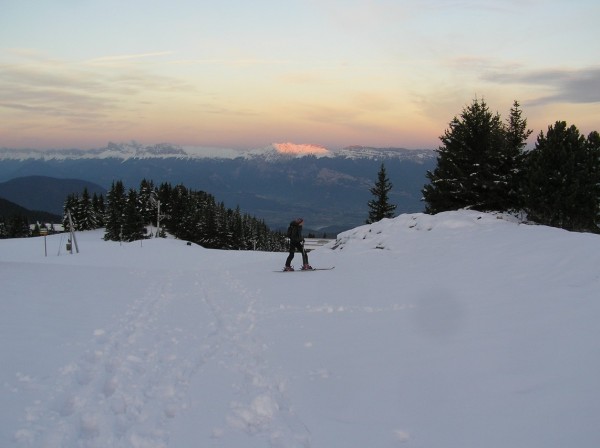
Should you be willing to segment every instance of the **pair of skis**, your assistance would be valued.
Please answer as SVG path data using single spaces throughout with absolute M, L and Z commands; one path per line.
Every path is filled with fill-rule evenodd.
M 326 270 L 331 270 L 335 268 L 333 267 L 327 267 L 325 268 L 317 268 L 307 269 L 303 270 L 301 269 L 290 271 L 283 270 L 275 271 L 273 272 L 287 272 L 291 273 L 296 272 L 308 272 Z

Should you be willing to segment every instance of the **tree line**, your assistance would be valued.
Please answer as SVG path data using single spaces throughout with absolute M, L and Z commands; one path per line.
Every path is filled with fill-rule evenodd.
M 492 113 L 483 99 L 475 99 L 470 105 L 464 108 L 460 116 L 453 119 L 448 128 L 440 138 L 442 143 L 438 150 L 437 165 L 435 169 L 426 173 L 430 183 L 424 186 L 423 195 L 428 213 L 467 208 L 483 211 L 525 211 L 529 220 L 541 224 L 577 231 L 598 232 L 600 205 L 600 134 L 595 130 L 586 137 L 575 126 L 559 120 L 538 135 L 533 149 L 526 151 L 526 142 L 532 131 L 528 129 L 518 101 L 514 101 L 508 118 L 504 123 L 498 113 Z
M 50 222 L 57 222 L 58 216 L 48 212 L 28 210 L 7 200 L 0 198 L 0 239 L 7 238 L 19 238 L 40 235 L 40 227 L 39 222 L 47 223 Z M 44 229 L 49 233 L 57 233 L 61 229 L 55 229 L 52 223 L 48 228 Z
M 101 195 L 90 196 L 86 188 L 82 193 L 69 195 L 64 203 L 64 226 L 68 225 L 68 210 L 75 230 L 89 230 L 99 228 L 105 228 L 104 240 L 131 242 L 149 237 L 148 228 L 158 236 L 164 236 L 168 233 L 177 238 L 199 244 L 207 248 L 244 250 L 280 251 L 285 249 L 285 236 L 280 232 L 271 231 L 263 221 L 240 211 L 239 207 L 232 209 L 227 208 L 212 195 L 202 191 L 194 191 L 182 185 L 173 186 L 168 182 L 155 187 L 152 181 L 143 179 L 138 190 L 132 188 L 126 189 L 122 181 L 114 181 L 105 198 Z
M 503 122 L 499 113 L 492 113 L 484 99 L 475 99 L 470 105 L 464 108 L 460 116 L 453 119 L 440 139 L 442 144 L 438 149 L 436 168 L 425 175 L 429 181 L 422 190 L 426 213 L 432 214 L 464 208 L 486 211 L 496 211 L 526 214 L 528 220 L 540 224 L 576 231 L 600 232 L 600 134 L 595 130 L 587 136 L 582 135 L 575 125 L 569 125 L 564 121 L 557 121 L 539 134 L 533 149 L 526 151 L 526 142 L 532 131 L 528 129 L 518 101 L 514 101 L 507 120 Z M 374 199 L 368 203 L 370 210 L 367 224 L 393 215 L 393 206 L 389 206 L 387 194 L 392 188 L 382 163 L 377 182 L 371 190 Z

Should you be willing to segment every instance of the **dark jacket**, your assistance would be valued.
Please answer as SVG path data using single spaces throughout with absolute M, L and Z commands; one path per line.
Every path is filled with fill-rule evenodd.
M 288 229 L 288 235 L 287 235 L 292 243 L 299 243 L 303 241 L 302 230 L 302 226 L 299 225 L 296 221 L 292 221 L 289 226 Z

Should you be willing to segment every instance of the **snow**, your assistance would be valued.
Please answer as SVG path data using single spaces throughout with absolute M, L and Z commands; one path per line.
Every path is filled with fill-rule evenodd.
M 78 232 L 79 254 L 66 253 L 64 235 L 47 236 L 48 256 L 44 256 L 43 238 L 0 240 L 0 386 L 0 447 L 297 447 L 552 448 L 600 446 L 600 300 L 600 236 L 527 225 L 507 216 L 460 210 L 436 215 L 404 215 L 344 232 L 336 241 L 309 254 L 313 266 L 335 266 L 335 270 L 306 273 L 272 273 L 282 267 L 287 254 L 209 250 L 174 239 L 157 239 L 124 244 L 102 241 L 102 232 Z
M 272 145 L 279 153 L 284 154 L 294 155 L 296 156 L 313 155 L 321 157 L 326 156 L 330 156 L 330 151 L 324 147 L 319 145 L 309 144 L 298 144 L 288 142 L 284 143 L 275 143 Z
M 152 145 L 144 145 L 134 141 L 123 143 L 109 143 L 106 147 L 85 150 L 79 149 L 20 149 L 0 148 L 0 160 L 18 160 L 22 161 L 32 159 L 48 161 L 53 160 L 107 159 L 121 159 L 125 161 L 131 159 L 184 159 L 189 158 L 193 159 L 214 158 L 232 159 L 243 156 L 243 152 L 228 148 L 201 147 L 172 145 L 167 143 Z

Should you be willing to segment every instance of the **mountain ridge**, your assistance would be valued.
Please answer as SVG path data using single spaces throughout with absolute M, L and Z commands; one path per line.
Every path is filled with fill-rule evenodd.
M 368 158 L 372 159 L 376 158 L 387 159 L 395 158 L 417 160 L 435 157 L 435 151 L 430 149 L 411 149 L 391 147 L 383 148 L 355 145 L 337 149 L 328 149 L 320 145 L 287 143 L 274 143 L 263 148 L 243 150 L 224 148 L 182 146 L 165 143 L 146 145 L 133 141 L 126 143 L 117 143 L 109 142 L 106 147 L 91 149 L 54 149 L 0 148 L 0 160 L 62 160 L 85 159 L 169 159 L 173 158 L 186 159 L 229 159 L 244 158 L 248 159 L 263 158 L 270 160 L 305 157 L 338 157 L 360 159 Z
M 20 206 L 30 211 L 44 211 L 61 217 L 63 213 L 63 205 L 65 200 L 69 194 L 81 194 L 86 187 L 90 195 L 97 194 L 106 195 L 106 189 L 96 184 L 80 179 L 62 179 L 49 176 L 34 175 L 14 178 L 5 182 L 0 182 L 0 197 Z
M 51 223 L 56 224 L 62 222 L 62 216 L 50 212 L 28 209 L 0 196 L 0 217 L 2 217 L 5 222 L 12 217 L 25 217 L 31 222 Z
M 389 201 L 397 206 L 397 213 L 423 212 L 421 189 L 426 182 L 426 172 L 434 168 L 436 161 L 435 152 L 431 150 L 410 150 L 399 148 L 350 147 L 338 150 L 329 150 L 307 145 L 288 145 L 285 151 L 278 151 L 275 146 L 243 152 L 235 151 L 236 157 L 209 157 L 209 152 L 200 153 L 169 145 L 146 147 L 139 145 L 131 147 L 112 144 L 106 151 L 87 154 L 80 158 L 81 150 L 20 152 L 0 149 L 0 182 L 26 176 L 47 176 L 62 179 L 82 179 L 108 190 L 113 182 L 119 180 L 128 188 L 138 188 L 142 179 L 151 180 L 157 186 L 163 183 L 182 184 L 188 188 L 207 192 L 230 208 L 240 207 L 244 212 L 264 220 L 272 229 L 285 229 L 292 218 L 302 215 L 311 229 L 326 229 L 330 232 L 342 231 L 364 223 L 368 214 L 367 203 L 372 197 L 369 191 L 377 177 L 381 164 L 385 163 L 386 171 L 393 186 Z M 53 205 L 52 212 L 62 208 L 63 197 Z M 22 201 L 13 201 L 25 206 Z

